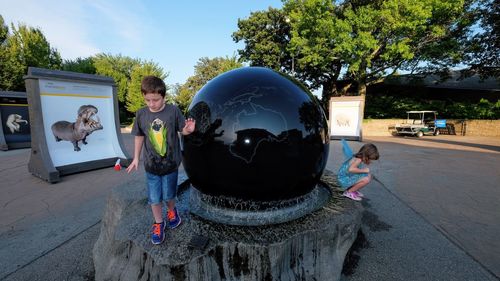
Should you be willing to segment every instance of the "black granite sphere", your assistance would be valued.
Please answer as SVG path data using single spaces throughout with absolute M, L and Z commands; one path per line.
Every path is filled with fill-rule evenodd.
M 327 163 L 329 137 L 327 123 L 324 113 L 319 104 L 309 91 L 293 78 L 266 68 L 256 67 L 244 67 L 224 73 L 210 81 L 196 94 L 189 108 L 188 116 L 196 120 L 195 132 L 184 138 L 184 167 L 192 185 L 206 195 L 230 197 L 252 201 L 274 201 L 294 198 L 309 193 L 316 185 Z

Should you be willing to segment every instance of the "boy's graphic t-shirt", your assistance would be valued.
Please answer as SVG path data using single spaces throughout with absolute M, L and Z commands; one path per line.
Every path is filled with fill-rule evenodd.
M 148 136 L 150 141 L 155 151 L 161 156 L 165 156 L 166 152 L 167 144 L 167 129 L 164 125 L 164 122 L 158 118 L 157 118 L 149 125 L 149 129 Z
M 137 111 L 135 121 L 132 128 L 132 134 L 138 136 L 145 136 L 144 141 L 144 150 L 143 154 L 145 169 L 148 172 L 157 175 L 165 175 L 177 169 L 181 161 L 181 155 L 178 132 L 184 127 L 185 119 L 177 106 L 166 104 L 163 110 L 159 112 L 151 112 L 146 106 Z

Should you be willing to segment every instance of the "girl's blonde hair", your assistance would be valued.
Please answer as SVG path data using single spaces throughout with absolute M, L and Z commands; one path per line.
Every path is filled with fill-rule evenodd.
M 354 157 L 362 159 L 362 160 L 365 164 L 369 164 L 371 160 L 378 160 L 379 158 L 379 154 L 378 150 L 376 146 L 370 143 L 363 145 L 360 149 L 354 156 Z

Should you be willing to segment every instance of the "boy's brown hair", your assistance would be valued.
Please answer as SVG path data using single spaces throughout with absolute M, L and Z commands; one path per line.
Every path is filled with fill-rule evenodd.
M 359 152 L 354 155 L 356 158 L 360 158 L 366 164 L 370 164 L 371 160 L 378 160 L 379 158 L 379 154 L 378 150 L 376 146 L 370 143 L 364 145 L 360 148 Z
M 162 95 L 162 97 L 165 97 L 166 93 L 166 86 L 164 82 L 159 78 L 155 76 L 146 76 L 142 78 L 141 87 L 141 91 L 143 95 L 147 94 L 148 93 L 154 93 Z

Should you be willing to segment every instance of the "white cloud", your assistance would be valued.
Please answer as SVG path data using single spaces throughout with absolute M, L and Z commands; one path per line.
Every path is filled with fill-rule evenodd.
M 138 16 L 145 13 L 142 1 L 127 1 L 123 2 L 117 1 L 96 1 L 74 0 L 69 1 L 45 0 L 18 0 L 14 1 L 8 0 L 0 0 L 1 9 L 0 14 L 9 25 L 12 21 L 16 27 L 18 23 L 23 23 L 29 26 L 40 28 L 51 45 L 59 51 L 63 59 L 73 59 L 77 57 L 87 57 L 101 52 L 112 53 L 121 53 L 130 49 L 140 50 L 144 41 L 142 32 L 144 24 Z
M 138 49 L 142 47 L 144 34 L 142 32 L 144 24 L 139 15 L 144 14 L 145 9 L 141 1 L 134 1 L 114 2 L 116 3 L 101 1 L 89 1 L 88 4 L 100 14 L 99 16 L 103 21 L 103 28 L 113 33 L 121 43 L 123 47 Z
M 20 0 L 14 1 L 0 0 L 0 6 L 2 6 L 2 10 L 1 14 L 6 22 L 10 25 L 11 21 L 16 26 L 21 23 L 34 27 L 40 28 L 51 45 L 53 47 L 58 49 L 64 59 L 72 59 L 78 57 L 84 57 L 92 55 L 101 51 L 97 45 L 90 40 L 88 35 L 89 31 L 85 24 L 83 17 L 85 7 L 81 1 L 68 1 L 64 2 L 54 1 L 36 1 Z

